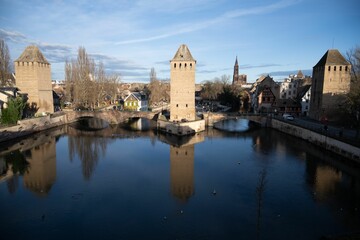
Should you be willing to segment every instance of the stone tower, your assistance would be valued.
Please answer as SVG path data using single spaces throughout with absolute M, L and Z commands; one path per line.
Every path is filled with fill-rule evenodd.
M 344 95 L 350 91 L 350 79 L 351 65 L 345 59 L 337 49 L 329 49 L 313 68 L 311 94 L 309 117 L 318 120 L 324 117 L 328 118 L 330 120 L 335 120 L 337 115 L 336 111 L 339 106 L 344 100 Z
M 195 115 L 195 77 L 196 61 L 192 56 L 188 48 L 185 44 L 182 44 L 177 51 L 174 57 L 170 62 L 170 87 L 171 85 L 170 94 L 170 121 L 180 121 L 185 119 L 188 121 L 194 121 L 196 116 Z
M 36 106 L 38 113 L 47 112 L 52 113 L 54 112 L 53 99 L 51 77 L 51 68 L 50 64 L 36 46 L 28 46 L 21 55 L 14 63 L 15 65 L 16 85 L 20 90 L 22 92 L 28 94 L 28 102 L 30 105 Z

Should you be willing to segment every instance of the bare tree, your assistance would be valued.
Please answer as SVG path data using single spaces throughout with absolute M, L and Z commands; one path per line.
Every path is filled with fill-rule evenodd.
M 8 80 L 11 80 L 11 67 L 9 50 L 7 45 L 3 39 L 0 39 L 0 85 L 2 86 L 6 86 L 10 84 L 12 83 L 10 82 L 9 84 Z
M 79 47 L 77 59 L 70 62 L 66 60 L 65 67 L 65 72 L 66 90 L 67 88 L 66 96 L 67 100 L 73 102 L 77 106 L 91 107 L 92 108 L 99 107 L 107 98 L 110 102 L 114 102 L 118 89 L 118 82 L 120 78 L 117 74 L 107 75 L 105 71 L 105 67 L 103 63 L 96 64 L 94 60 L 87 54 L 85 48 Z
M 152 67 L 149 76 L 150 74 L 150 83 L 156 80 L 157 80 L 156 73 L 155 69 Z

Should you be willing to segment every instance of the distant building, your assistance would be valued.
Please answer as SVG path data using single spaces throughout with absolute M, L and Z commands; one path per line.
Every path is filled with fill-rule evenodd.
M 52 113 L 54 112 L 53 97 L 52 89 L 51 72 L 51 68 L 50 64 L 36 46 L 28 46 L 17 60 L 14 61 L 15 67 L 16 85 L 20 90 L 22 92 L 28 94 L 28 103 L 38 112 L 45 112 Z
M 240 74 L 239 76 L 239 67 L 237 57 L 236 58 L 236 59 L 234 67 L 233 80 L 232 84 L 235 85 L 243 85 L 247 84 L 247 75 L 243 74 Z
M 251 102 L 253 110 L 255 113 L 260 112 L 273 112 L 276 108 L 276 100 L 279 99 L 279 90 L 280 88 L 278 84 L 268 75 L 269 76 L 262 76 L 258 79 L 256 81 L 253 85 L 252 90 L 251 88 L 250 93 L 252 97 Z
M 27 99 L 27 94 L 22 94 L 20 93 L 18 88 L 16 87 L 0 87 L 0 116 L 3 108 L 4 109 L 7 108 L 9 100 L 12 99 L 14 99 L 19 96 L 20 97 L 22 97 L 25 102 Z
M 124 110 L 133 111 L 147 111 L 148 109 L 148 100 L 146 96 L 147 95 L 142 94 L 139 92 L 132 92 L 131 94 L 127 96 L 124 100 Z
M 280 84 L 280 98 L 283 99 L 288 99 L 293 98 L 294 100 L 297 96 L 298 92 L 298 88 L 302 86 L 303 83 L 305 78 L 306 78 L 301 71 L 300 69 L 296 75 L 289 75 L 289 77 L 285 78 L 283 82 L 281 83 Z
M 313 77 L 311 91 L 311 96 L 309 116 L 310 117 L 317 120 L 324 118 L 335 121 L 338 115 L 337 109 L 340 107 L 344 100 L 345 94 L 349 92 L 350 88 L 350 78 L 351 66 L 349 62 L 345 60 L 345 59 L 337 49 L 329 49 L 313 68 Z
M 311 95 L 311 85 L 306 85 L 304 86 L 299 88 L 298 90 L 297 101 L 300 102 L 301 106 L 301 112 L 302 116 L 308 116 L 309 114 L 310 105 Z

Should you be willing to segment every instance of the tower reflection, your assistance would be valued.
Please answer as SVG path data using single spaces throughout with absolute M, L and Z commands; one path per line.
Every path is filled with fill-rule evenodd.
M 162 133 L 159 137 L 161 141 L 165 142 L 170 145 L 170 173 L 171 191 L 174 197 L 175 197 L 181 201 L 187 201 L 192 195 L 193 197 L 195 191 L 194 186 L 194 166 L 195 144 L 199 143 L 204 141 L 204 133 L 200 133 L 193 136 L 183 136 L 181 137 L 173 135 L 164 135 Z
M 55 138 L 52 138 L 46 142 L 31 149 L 26 156 L 26 160 L 29 162 L 30 166 L 24 175 L 24 183 L 25 187 L 38 195 L 42 196 L 47 194 L 50 190 L 56 179 L 56 143 Z

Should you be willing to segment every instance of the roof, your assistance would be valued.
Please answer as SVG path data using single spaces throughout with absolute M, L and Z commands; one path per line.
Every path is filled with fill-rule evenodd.
M 41 52 L 37 46 L 31 45 L 32 46 L 28 46 L 17 60 L 14 61 L 16 62 L 36 62 L 41 63 L 50 64 Z
M 125 101 L 131 96 L 135 97 L 137 100 L 138 101 L 143 101 L 147 100 L 146 97 L 146 95 L 142 94 L 139 92 L 132 92 L 131 94 L 127 96 L 124 100 Z
M 172 60 L 173 61 L 196 61 L 192 56 L 190 51 L 187 46 L 187 45 L 184 44 L 180 45 L 180 46 Z
M 237 55 L 236 57 L 235 66 L 239 66 L 238 65 Z
M 311 85 L 305 85 L 303 86 L 298 89 L 297 98 L 299 100 L 301 100 L 302 97 L 304 97 L 304 95 L 308 92 L 311 87 Z
M 350 65 L 350 64 L 342 55 L 337 49 L 329 49 L 323 56 L 319 61 L 314 67 L 329 65 Z
M 299 78 L 303 78 L 304 76 L 301 70 L 299 70 L 297 74 L 298 79 Z

